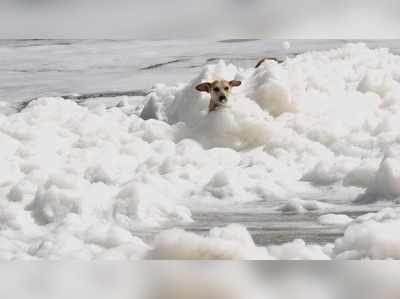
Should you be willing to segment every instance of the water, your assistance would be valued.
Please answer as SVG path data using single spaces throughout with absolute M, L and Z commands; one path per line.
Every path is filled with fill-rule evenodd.
M 196 206 L 191 208 L 193 215 L 194 222 L 186 225 L 180 225 L 176 223 L 171 223 L 161 228 L 154 228 L 138 229 L 134 234 L 149 242 L 162 230 L 169 228 L 181 227 L 186 230 L 200 234 L 205 236 L 213 227 L 222 227 L 234 223 L 238 223 L 244 225 L 248 230 L 252 236 L 256 244 L 260 246 L 277 245 L 283 244 L 297 239 L 301 239 L 310 244 L 317 244 L 321 245 L 334 242 L 337 238 L 343 235 L 344 227 L 319 224 L 317 220 L 323 214 L 335 213 L 355 218 L 364 214 L 376 212 L 386 207 L 394 206 L 391 202 L 379 202 L 367 205 L 357 205 L 348 200 L 322 199 L 323 195 L 303 198 L 311 200 L 317 199 L 321 202 L 326 202 L 335 203 L 335 206 L 331 208 L 299 214 L 294 212 L 282 213 L 279 209 L 287 202 L 265 201 L 242 204 L 223 205 L 219 207 Z M 334 196 L 333 194 L 325 193 L 327 197 Z
M 15 103 L 42 96 L 59 96 L 75 94 L 125 92 L 148 89 L 158 83 L 172 84 L 189 81 L 204 65 L 223 59 L 245 68 L 253 66 L 263 57 L 282 58 L 311 50 L 327 49 L 337 47 L 349 42 L 344 40 L 297 40 L 291 41 L 291 48 L 286 50 L 281 40 L 262 40 L 246 39 L 244 40 L 225 40 L 217 41 L 195 40 L 167 40 L 151 41 L 129 40 L 0 40 L 0 100 Z M 392 40 L 385 41 L 364 41 L 372 47 L 390 47 L 394 53 L 400 53 L 400 41 Z

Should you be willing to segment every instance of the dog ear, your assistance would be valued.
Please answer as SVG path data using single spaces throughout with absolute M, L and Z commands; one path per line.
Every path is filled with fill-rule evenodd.
M 210 92 L 211 84 L 212 83 L 207 82 L 199 84 L 195 87 L 197 91 L 204 92 L 208 92 L 208 93 Z
M 237 80 L 233 80 L 229 82 L 229 85 L 232 87 L 236 87 L 241 85 L 242 83 L 241 81 Z

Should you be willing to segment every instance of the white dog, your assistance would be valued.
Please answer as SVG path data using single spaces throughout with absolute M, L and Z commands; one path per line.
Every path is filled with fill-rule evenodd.
M 232 88 L 235 87 L 240 86 L 242 82 L 237 80 L 225 81 L 227 80 L 217 80 L 215 81 L 202 83 L 196 86 L 196 90 L 202 92 L 206 92 L 210 94 L 209 112 L 216 110 L 220 106 L 227 106 L 228 100 L 231 93 Z

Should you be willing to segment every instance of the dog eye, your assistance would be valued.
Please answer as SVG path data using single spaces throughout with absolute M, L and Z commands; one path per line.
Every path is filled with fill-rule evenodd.
M 217 87 L 216 86 L 213 90 L 215 91 L 213 92 L 219 92 L 221 90 Z
M 229 90 L 229 87 L 225 87 L 224 90 L 227 91 Z

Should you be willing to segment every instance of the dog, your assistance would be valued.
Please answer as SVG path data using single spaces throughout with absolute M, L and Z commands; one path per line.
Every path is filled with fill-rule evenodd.
M 210 94 L 210 98 L 209 105 L 208 109 L 209 113 L 215 111 L 218 107 L 223 106 L 227 107 L 228 100 L 231 94 L 232 88 L 239 86 L 243 83 L 238 80 L 233 80 L 229 81 L 223 80 L 217 80 L 212 82 L 205 82 L 200 84 L 195 87 L 197 91 L 202 92 L 206 92 Z
M 276 57 L 270 57 L 268 58 L 264 58 L 259 61 L 258 62 L 254 68 L 256 69 L 258 68 L 267 61 L 268 61 L 268 60 L 277 62 L 279 64 L 285 61 L 283 60 L 285 59 L 283 59 Z

